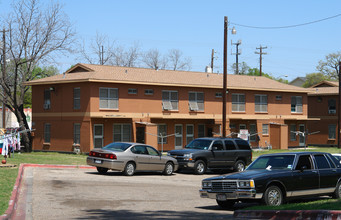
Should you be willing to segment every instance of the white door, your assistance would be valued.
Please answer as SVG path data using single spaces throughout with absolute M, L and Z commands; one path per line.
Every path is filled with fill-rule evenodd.
M 300 133 L 299 138 L 299 146 L 305 146 L 305 135 L 301 135 Z M 300 124 L 299 127 L 299 131 L 304 132 L 305 132 L 305 128 L 304 124 Z
M 183 141 L 183 128 L 182 124 L 176 124 L 175 127 L 175 149 L 182 149 Z
M 102 148 L 103 146 L 103 124 L 95 124 L 94 127 L 94 148 Z

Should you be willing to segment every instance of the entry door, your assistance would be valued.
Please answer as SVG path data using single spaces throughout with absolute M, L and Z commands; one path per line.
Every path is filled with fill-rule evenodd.
M 183 141 L 183 128 L 182 124 L 178 124 L 176 125 L 175 126 L 175 149 L 182 149 Z
M 145 127 L 137 127 L 136 130 L 136 141 L 137 143 L 141 143 L 145 144 Z
M 94 127 L 94 148 L 102 148 L 103 146 L 103 124 L 95 124 Z
M 305 136 L 301 135 L 299 135 L 299 146 L 305 146 Z M 304 124 L 300 124 L 299 127 L 299 131 L 304 132 L 305 132 L 305 128 Z

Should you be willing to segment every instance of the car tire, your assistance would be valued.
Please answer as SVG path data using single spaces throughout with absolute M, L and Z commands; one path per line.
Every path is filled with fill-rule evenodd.
M 135 172 L 135 164 L 131 162 L 128 162 L 125 167 L 124 172 L 123 170 L 124 175 L 129 176 L 133 176 Z
M 204 161 L 200 160 L 199 160 L 195 162 L 194 167 L 194 173 L 197 175 L 203 175 L 206 171 L 206 163 Z
M 340 199 L 341 197 L 341 181 L 338 182 L 340 183 L 338 183 L 334 192 L 333 197 L 335 199 Z
M 174 166 L 172 162 L 167 162 L 165 166 L 165 168 L 163 172 L 164 175 L 172 175 L 174 171 Z
M 265 192 L 263 198 L 264 203 L 269 206 L 279 206 L 283 204 L 284 203 L 284 199 L 282 190 L 278 187 L 273 185 L 273 186 L 268 187 Z
M 240 160 L 238 160 L 235 164 L 233 170 L 235 172 L 241 172 L 245 170 L 245 165 L 244 161 Z
M 109 168 L 97 167 L 96 167 L 98 172 L 101 174 L 103 174 L 107 173 L 108 169 Z
M 233 208 L 234 205 L 236 201 L 232 200 L 221 201 L 217 200 L 216 199 L 217 204 L 222 208 L 225 209 L 229 209 Z

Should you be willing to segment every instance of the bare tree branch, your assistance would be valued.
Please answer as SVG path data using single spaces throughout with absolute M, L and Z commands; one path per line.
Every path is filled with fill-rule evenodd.
M 8 48 L 7 56 L 10 61 L 6 69 L 6 74 L 3 73 L 0 85 L 3 92 L 0 97 L 1 102 L 6 96 L 6 105 L 16 116 L 20 126 L 24 128 L 29 128 L 23 108 L 25 95 L 30 88 L 23 83 L 36 77 L 33 73 L 34 68 L 40 63 L 53 60 L 56 57 L 64 52 L 72 52 L 72 47 L 75 41 L 75 33 L 67 17 L 63 12 L 61 5 L 57 3 L 46 6 L 42 4 L 37 0 L 19 0 L 14 2 L 13 7 L 13 11 L 7 17 L 3 19 L 7 24 L 6 40 L 6 48 Z M 31 151 L 31 143 L 32 139 L 30 133 L 24 135 L 23 140 L 27 150 Z

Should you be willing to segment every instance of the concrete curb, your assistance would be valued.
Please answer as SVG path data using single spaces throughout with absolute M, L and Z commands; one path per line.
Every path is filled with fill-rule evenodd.
M 24 172 L 24 168 L 28 167 L 32 167 L 51 168 L 70 168 L 89 169 L 95 169 L 95 167 L 83 165 L 77 166 L 79 165 L 54 165 L 34 164 L 20 164 L 19 170 L 18 171 L 18 175 L 15 184 L 13 188 L 12 195 L 11 195 L 8 208 L 3 215 L 0 216 L 0 220 L 6 220 L 11 219 L 16 210 L 20 190 L 18 189 L 20 188 Z
M 283 210 L 279 211 L 273 210 L 236 210 L 234 213 L 233 217 L 237 219 L 284 219 L 288 220 L 290 219 L 294 220 L 299 219 L 297 220 L 304 219 L 321 219 L 336 220 L 341 219 L 341 211 L 333 210 Z

